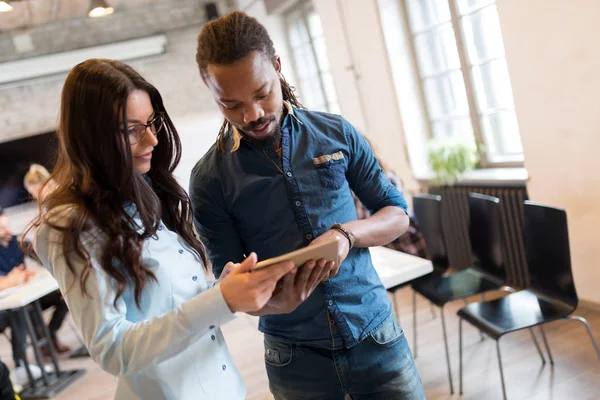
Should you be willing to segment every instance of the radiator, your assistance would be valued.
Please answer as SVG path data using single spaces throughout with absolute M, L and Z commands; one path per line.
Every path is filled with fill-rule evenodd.
M 501 229 L 503 241 L 503 253 L 507 276 L 507 284 L 513 286 L 524 288 L 529 286 L 529 281 L 526 266 L 523 237 L 524 201 L 528 199 L 526 187 L 496 187 L 474 186 L 454 186 L 452 187 L 433 187 L 429 189 L 430 193 L 442 196 L 442 221 L 447 247 L 450 266 L 457 269 L 463 269 L 472 264 L 472 257 L 468 229 L 469 214 L 467 197 L 470 192 L 479 193 L 500 198 L 500 210 L 502 225 Z

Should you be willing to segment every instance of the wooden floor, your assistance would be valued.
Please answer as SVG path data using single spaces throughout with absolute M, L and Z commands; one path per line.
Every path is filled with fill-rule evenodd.
M 556 365 L 542 365 L 540 358 L 528 332 L 518 332 L 501 338 L 502 357 L 509 399 L 548 400 L 576 399 L 581 400 L 600 400 L 600 364 L 583 324 L 573 321 L 557 321 L 545 327 Z M 488 338 L 481 341 L 478 331 L 464 324 L 464 367 L 465 371 L 464 396 L 450 395 L 448 385 L 440 316 L 433 320 L 429 304 L 424 300 L 419 298 L 417 314 L 419 322 L 419 350 L 416 362 L 426 390 L 428 399 L 501 399 L 502 395 L 496 353 L 495 342 Z M 233 357 L 248 389 L 248 399 L 255 400 L 273 399 L 269 392 L 263 360 L 262 336 L 256 329 L 258 319 L 248 316 L 242 316 L 223 327 Z M 67 368 L 84 368 L 88 371 L 79 381 L 55 397 L 56 400 L 103 400 L 113 399 L 115 379 L 102 371 L 89 359 L 77 360 L 66 360 L 61 364 Z M 462 302 L 447 306 L 446 314 L 455 385 L 458 392 L 458 321 L 455 314 Z M 400 320 L 412 347 L 411 289 L 407 288 L 397 292 Z M 600 312 L 587 308 L 581 308 L 576 314 L 585 317 L 590 323 L 598 339 L 600 339 Z M 0 357 L 11 366 L 11 355 L 10 346 L 7 340 L 0 338 Z M 74 347 L 79 342 L 66 324 L 61 333 Z

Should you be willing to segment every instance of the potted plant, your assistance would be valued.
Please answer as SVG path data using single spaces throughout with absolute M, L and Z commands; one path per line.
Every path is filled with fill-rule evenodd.
M 476 167 L 479 162 L 479 155 L 474 142 L 451 138 L 449 139 L 431 139 L 428 143 L 428 159 L 431 167 L 436 176 L 436 184 L 441 185 L 451 185 L 456 183 L 461 174 Z

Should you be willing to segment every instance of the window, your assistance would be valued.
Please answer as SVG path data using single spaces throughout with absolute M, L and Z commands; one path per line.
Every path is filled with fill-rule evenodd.
M 339 107 L 327 56 L 324 34 L 319 16 L 314 10 L 310 2 L 304 2 L 285 15 L 287 34 L 297 79 L 297 87 L 299 94 L 300 100 L 307 108 L 339 114 Z
M 523 153 L 521 143 L 497 10 L 494 0 L 403 0 L 410 30 L 411 41 L 417 65 L 426 112 L 429 122 L 430 137 L 437 138 L 455 137 L 477 142 L 481 147 L 482 166 L 517 165 L 523 162 Z

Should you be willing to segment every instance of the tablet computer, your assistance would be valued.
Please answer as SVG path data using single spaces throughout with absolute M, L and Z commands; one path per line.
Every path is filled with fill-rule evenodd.
M 265 260 L 257 263 L 253 270 L 264 268 L 285 261 L 293 261 L 296 267 L 300 267 L 310 260 L 319 261 L 317 260 L 324 259 L 327 261 L 333 261 L 337 263 L 338 259 L 338 241 L 341 239 L 337 237 L 328 241 L 312 246 L 307 247 L 276 257 Z

